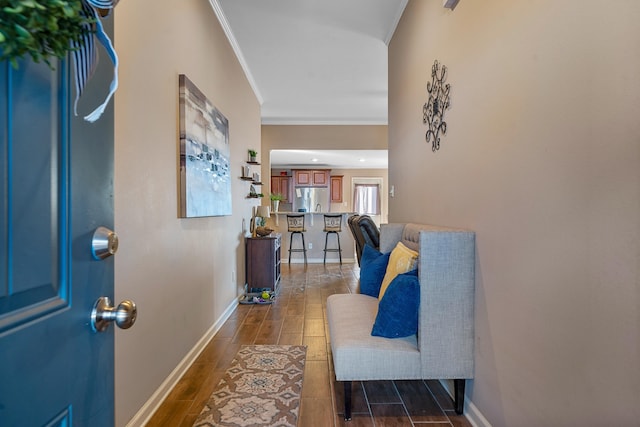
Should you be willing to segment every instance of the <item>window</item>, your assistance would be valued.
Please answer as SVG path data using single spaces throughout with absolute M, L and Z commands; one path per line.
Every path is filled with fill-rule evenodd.
M 370 215 L 380 215 L 381 211 L 380 206 L 380 184 L 354 184 L 354 210 L 361 215 L 365 214 Z

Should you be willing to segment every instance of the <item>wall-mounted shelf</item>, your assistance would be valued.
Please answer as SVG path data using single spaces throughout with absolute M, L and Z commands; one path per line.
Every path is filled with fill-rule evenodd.
M 249 177 L 243 176 L 239 178 L 244 181 L 249 181 L 254 185 L 263 185 L 263 183 L 258 181 L 254 181 L 252 177 Z
M 255 174 L 251 172 L 250 166 L 258 166 L 261 164 L 256 161 L 246 161 L 245 164 L 249 166 L 243 166 L 243 176 L 238 177 L 242 180 L 249 182 L 253 185 L 263 185 L 262 182 L 255 179 L 256 175 L 259 179 L 259 174 Z M 254 195 L 254 188 L 246 198 L 259 198 L 260 196 Z
M 257 199 L 265 196 L 263 195 L 265 194 L 259 193 L 257 192 L 255 188 L 253 182 L 250 186 L 250 191 L 246 198 L 250 199 L 254 198 Z

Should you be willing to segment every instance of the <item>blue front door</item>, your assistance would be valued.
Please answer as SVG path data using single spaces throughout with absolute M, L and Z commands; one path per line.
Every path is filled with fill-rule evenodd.
M 0 426 L 112 426 L 114 422 L 114 327 L 98 334 L 91 329 L 90 318 L 94 302 L 101 296 L 113 297 L 113 257 L 100 261 L 92 257 L 92 235 L 99 226 L 113 228 L 113 108 L 112 104 L 99 121 L 90 125 L 70 111 L 72 91 L 68 62 L 58 63 L 54 72 L 46 66 L 24 61 L 16 71 L 7 63 L 0 63 Z M 103 60 L 83 97 L 79 110 L 89 111 L 102 101 L 112 75 L 112 69 Z

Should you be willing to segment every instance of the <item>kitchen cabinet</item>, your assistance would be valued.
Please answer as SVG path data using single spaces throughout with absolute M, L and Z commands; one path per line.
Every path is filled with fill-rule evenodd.
M 289 176 L 271 176 L 271 193 L 273 194 L 277 193 L 281 194 L 285 197 L 281 202 L 288 203 L 291 201 L 292 197 L 291 191 L 292 189 L 291 182 L 292 178 Z
M 294 170 L 293 173 L 294 173 L 294 177 L 295 185 L 298 186 L 307 185 L 311 185 L 312 179 L 311 171 L 309 170 Z
M 314 186 L 328 186 L 329 182 L 329 173 L 328 169 L 323 171 L 312 171 L 312 175 L 313 183 Z
M 331 203 L 343 203 L 343 175 L 330 176 L 330 197 Z
M 294 170 L 294 180 L 296 186 L 323 186 L 327 187 L 329 184 L 329 170 Z
M 281 272 L 281 233 L 272 234 L 265 237 L 250 237 L 246 238 L 246 283 L 250 293 L 255 289 L 269 289 L 276 291 Z

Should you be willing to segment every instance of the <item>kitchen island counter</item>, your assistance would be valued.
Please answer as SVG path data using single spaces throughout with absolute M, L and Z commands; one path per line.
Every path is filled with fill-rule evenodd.
M 324 259 L 325 234 L 324 230 L 324 215 L 342 215 L 342 230 L 339 234 L 342 251 L 342 255 L 343 263 L 350 263 L 355 262 L 355 243 L 349 229 L 347 221 L 350 216 L 356 214 L 353 212 L 300 212 L 280 211 L 271 213 L 271 218 L 267 221 L 267 226 L 273 229 L 275 233 L 282 233 L 282 258 L 283 262 L 288 262 L 289 254 L 290 234 L 287 230 L 287 224 L 286 215 L 305 215 L 305 242 L 307 246 L 307 257 L 309 263 L 322 263 Z M 339 262 L 339 255 L 335 252 L 329 252 L 327 255 L 327 263 L 335 263 Z M 303 263 L 303 257 L 301 253 L 293 253 L 291 259 L 292 263 Z M 330 248 L 337 248 L 337 244 L 335 236 L 330 236 L 328 243 Z M 301 243 L 300 239 L 296 237 L 294 241 L 295 247 L 299 247 Z
M 317 221 L 323 222 L 322 218 L 316 218 L 316 216 L 321 215 L 343 215 L 343 222 L 342 226 L 343 230 L 347 224 L 346 222 L 348 217 L 357 214 L 354 212 L 304 212 L 282 211 L 276 212 L 270 212 L 275 221 L 276 225 L 279 225 L 280 220 L 284 221 L 283 226 L 286 232 L 286 218 L 279 218 L 287 215 L 296 215 L 305 214 L 305 225 L 309 227 L 315 225 L 313 224 Z

